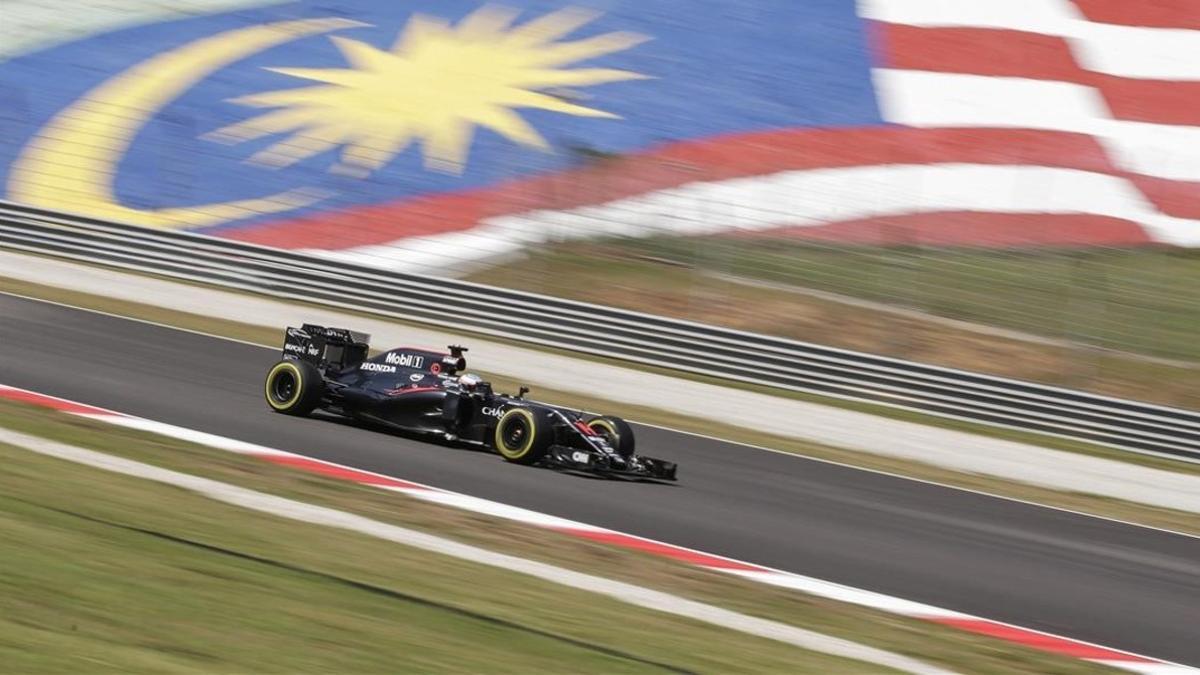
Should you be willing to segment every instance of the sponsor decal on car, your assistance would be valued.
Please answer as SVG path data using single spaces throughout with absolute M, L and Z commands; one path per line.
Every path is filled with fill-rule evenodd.
M 425 375 L 417 373 L 413 373 L 415 374 L 410 375 L 410 380 L 413 382 L 417 382 L 423 379 Z
M 363 362 L 360 366 L 360 370 L 371 372 L 388 373 L 393 373 L 397 372 L 397 368 L 392 365 L 388 365 L 371 362 Z
M 384 358 L 385 362 L 392 365 L 410 368 L 423 368 L 425 358 L 419 355 L 397 352 L 388 352 Z
M 284 352 L 294 352 L 302 355 L 306 354 L 310 356 L 317 356 L 320 354 L 320 350 L 316 347 L 312 345 L 307 345 L 307 349 L 305 346 L 291 343 L 285 343 L 284 348 Z
M 480 412 L 484 415 L 490 416 L 498 418 L 502 416 L 504 412 L 504 408 L 500 407 L 483 407 Z
M 327 338 L 349 342 L 353 339 L 351 332 L 345 329 L 326 327 L 323 331 L 323 335 Z

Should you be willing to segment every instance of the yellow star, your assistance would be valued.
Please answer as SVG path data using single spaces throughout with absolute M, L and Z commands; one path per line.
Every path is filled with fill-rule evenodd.
M 601 68 L 563 68 L 576 62 L 628 49 L 648 39 L 643 36 L 620 31 L 573 41 L 558 41 L 595 18 L 593 14 L 567 8 L 510 28 L 516 14 L 508 10 L 484 6 L 453 26 L 437 19 L 414 15 L 390 52 L 365 43 L 338 37 L 330 37 L 352 68 L 343 69 L 274 68 L 270 70 L 325 84 L 256 94 L 233 99 L 236 103 L 275 110 L 213 132 L 213 139 L 235 143 L 280 133 L 292 134 L 251 157 L 252 161 L 279 168 L 342 145 L 342 169 L 363 175 L 381 167 L 416 141 L 422 143 L 426 168 L 457 174 L 463 170 L 476 127 L 485 127 L 520 145 L 549 150 L 546 140 L 514 110 L 537 109 L 578 116 L 612 118 L 616 115 L 553 97 L 546 90 L 556 87 L 574 87 L 645 78 L 631 71 Z

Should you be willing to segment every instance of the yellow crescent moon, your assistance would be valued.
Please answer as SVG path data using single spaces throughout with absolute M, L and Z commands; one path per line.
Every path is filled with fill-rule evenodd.
M 140 129 L 158 112 L 212 72 L 253 54 L 299 38 L 363 24 L 348 19 L 322 18 L 279 22 L 223 32 L 155 56 L 98 85 L 47 123 L 22 150 L 11 168 L 7 194 L 11 200 L 34 206 L 70 211 L 97 218 L 157 228 L 176 229 L 197 227 L 265 213 L 278 213 L 315 202 L 321 197 L 308 190 L 294 190 L 262 198 L 148 211 L 130 208 L 117 203 L 114 191 L 116 165 Z

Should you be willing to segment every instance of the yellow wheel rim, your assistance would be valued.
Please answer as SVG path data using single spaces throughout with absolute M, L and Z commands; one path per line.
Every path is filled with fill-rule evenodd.
M 620 435 L 614 425 L 609 420 L 601 419 L 597 419 L 592 421 L 588 422 L 588 427 L 594 430 L 598 428 L 602 429 L 612 436 L 614 446 L 619 443 Z
M 300 397 L 303 386 L 303 381 L 300 369 L 294 364 L 290 362 L 283 362 L 274 366 L 268 374 L 265 383 L 265 396 L 270 406 L 278 411 L 284 411 L 294 406 Z M 290 397 L 283 401 L 278 401 L 273 388 L 279 375 L 285 371 L 290 372 L 295 380 L 295 385 Z
M 494 443 L 496 448 L 506 459 L 517 460 L 525 456 L 533 446 L 535 441 L 535 428 L 533 415 L 531 411 L 521 408 L 514 408 L 505 413 L 496 426 Z M 509 447 L 505 438 L 505 431 L 512 419 L 518 417 L 524 417 L 526 432 L 519 446 L 514 449 Z

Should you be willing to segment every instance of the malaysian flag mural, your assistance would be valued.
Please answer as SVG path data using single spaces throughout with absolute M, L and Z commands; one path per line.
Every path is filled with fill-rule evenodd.
M 437 271 L 480 262 L 542 242 L 594 237 L 758 233 L 844 243 L 985 246 L 1199 245 L 1200 224 L 1200 8 L 1182 0 L 764 0 L 744 4 L 710 0 L 510 0 L 497 4 L 468 0 L 329 0 L 261 5 L 228 0 L 212 15 L 179 18 L 141 14 L 136 26 L 62 15 L 56 22 L 87 24 L 41 45 L 27 37 L 0 65 L 0 183 L 8 200 L 159 228 L 181 229 L 405 270 Z

